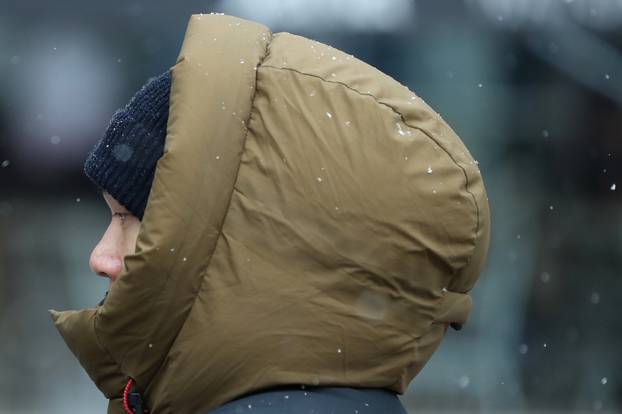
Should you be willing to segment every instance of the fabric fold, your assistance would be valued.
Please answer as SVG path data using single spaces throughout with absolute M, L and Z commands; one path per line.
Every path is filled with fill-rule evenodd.
M 116 361 L 101 346 L 94 329 L 95 309 L 86 309 L 79 311 L 64 311 L 60 312 L 53 310 L 49 311 L 56 327 L 68 346 L 95 384 L 107 398 L 120 398 L 127 379 L 122 373 Z

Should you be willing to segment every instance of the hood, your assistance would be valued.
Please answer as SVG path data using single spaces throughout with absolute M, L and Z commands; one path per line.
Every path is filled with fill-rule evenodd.
M 465 323 L 472 303 L 468 295 L 482 269 L 489 241 L 489 210 L 479 168 L 457 135 L 422 99 L 390 77 L 350 55 L 326 45 L 288 33 L 273 34 L 263 25 L 225 15 L 192 15 L 177 62 L 173 67 L 168 127 L 164 153 L 158 164 L 134 253 L 125 258 L 125 268 L 102 305 L 92 309 L 52 313 L 58 330 L 98 387 L 111 401 L 109 412 L 122 412 L 119 399 L 128 376 L 134 378 L 152 413 L 190 413 L 207 410 L 251 391 L 283 384 L 325 385 L 386 388 L 402 393 L 434 352 L 450 323 Z

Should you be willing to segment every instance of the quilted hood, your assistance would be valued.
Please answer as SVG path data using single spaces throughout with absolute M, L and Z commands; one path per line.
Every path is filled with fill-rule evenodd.
M 445 334 L 447 323 L 465 323 L 472 303 L 468 294 L 481 272 L 489 242 L 490 220 L 487 199 L 480 171 L 465 146 L 447 123 L 416 94 L 370 65 L 330 46 L 288 33 L 273 33 L 261 24 L 223 15 L 192 15 L 177 62 L 173 67 L 166 146 L 158 163 L 134 254 L 125 257 L 125 268 L 102 305 L 95 308 L 51 313 L 58 330 L 97 386 L 110 400 L 108 413 L 122 413 L 120 398 L 128 377 L 134 378 L 152 413 L 192 413 L 213 408 L 249 392 L 278 385 L 295 384 L 386 388 L 401 393 L 427 362 Z

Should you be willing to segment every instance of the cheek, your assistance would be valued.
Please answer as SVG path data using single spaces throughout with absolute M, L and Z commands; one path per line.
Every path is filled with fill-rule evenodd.
M 128 225 L 124 230 L 124 256 L 126 255 L 135 253 L 136 243 L 140 228 L 140 223 L 139 221 L 133 222 Z

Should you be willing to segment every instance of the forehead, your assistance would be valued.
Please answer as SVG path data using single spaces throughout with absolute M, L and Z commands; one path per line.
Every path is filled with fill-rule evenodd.
M 113 196 L 106 192 L 102 192 L 102 195 L 108 205 L 112 211 L 123 212 L 127 212 L 127 209 L 118 202 Z

